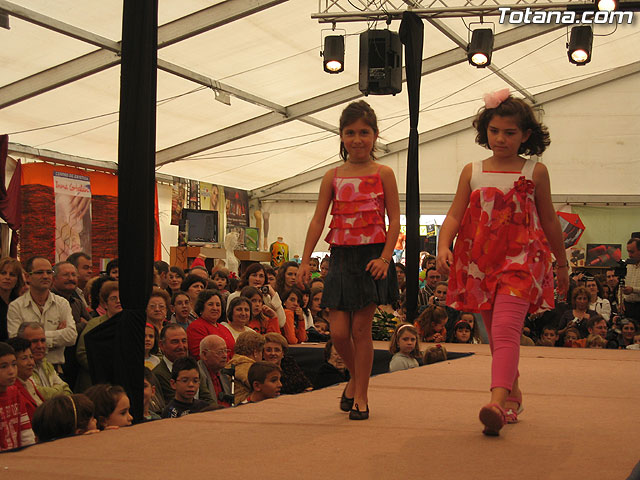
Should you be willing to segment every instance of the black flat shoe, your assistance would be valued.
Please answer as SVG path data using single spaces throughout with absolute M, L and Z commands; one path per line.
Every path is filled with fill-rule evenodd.
M 346 394 L 346 385 L 345 388 L 342 394 L 340 401 L 340 409 L 345 412 L 349 412 L 352 410 L 354 403 L 354 398 L 350 398 L 346 397 L 345 392 Z
M 362 411 L 358 410 L 357 406 L 359 405 L 355 404 L 353 410 L 352 408 L 349 412 L 349 419 L 352 420 L 365 420 L 369 418 L 369 409 L 368 404 L 366 411 Z

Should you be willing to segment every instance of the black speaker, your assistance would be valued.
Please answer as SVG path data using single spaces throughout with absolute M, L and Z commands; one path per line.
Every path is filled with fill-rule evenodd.
M 402 91 L 402 45 L 398 33 L 387 30 L 368 30 L 360 34 L 359 90 L 366 96 L 370 94 L 379 95 L 394 95 Z

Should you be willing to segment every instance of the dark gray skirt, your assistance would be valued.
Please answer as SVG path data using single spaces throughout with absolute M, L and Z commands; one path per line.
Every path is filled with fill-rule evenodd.
M 392 304 L 400 298 L 395 265 L 391 259 L 386 278 L 376 281 L 366 269 L 367 264 L 372 260 L 380 257 L 385 244 L 380 243 L 367 245 L 349 246 L 332 246 L 330 258 L 329 271 L 325 279 L 321 306 L 326 308 L 347 311 L 357 311 L 372 303 L 377 305 Z

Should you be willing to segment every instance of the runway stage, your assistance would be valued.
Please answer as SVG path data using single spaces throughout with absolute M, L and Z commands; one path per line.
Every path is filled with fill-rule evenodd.
M 70 438 L 0 455 L 0 479 L 200 479 L 308 479 L 497 479 L 625 479 L 640 459 L 640 352 L 537 347 L 522 347 L 520 368 L 525 410 L 519 424 L 506 426 L 498 438 L 483 437 L 477 416 L 479 408 L 487 402 L 490 365 L 489 345 L 446 345 L 451 351 L 476 353 L 472 356 L 401 372 L 376 376 L 371 380 L 370 397 L 371 419 L 363 422 L 350 421 L 337 407 L 343 385 L 294 396 L 286 396 L 252 405 L 155 422 L 89 436 Z M 382 342 L 377 342 L 377 348 L 387 348 Z

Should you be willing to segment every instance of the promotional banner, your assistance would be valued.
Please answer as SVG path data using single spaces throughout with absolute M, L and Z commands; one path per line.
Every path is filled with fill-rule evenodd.
M 248 207 L 248 193 L 245 191 L 225 187 L 224 189 L 226 204 L 226 216 L 228 225 L 248 227 L 249 226 Z
M 55 203 L 55 263 L 66 259 L 71 253 L 82 251 L 91 256 L 91 186 L 89 177 L 54 170 L 53 176 Z
M 174 177 L 173 181 L 172 190 L 172 194 L 171 225 L 179 225 L 180 220 L 182 215 L 182 211 L 186 202 L 186 189 L 187 185 L 184 179 L 176 178 Z

